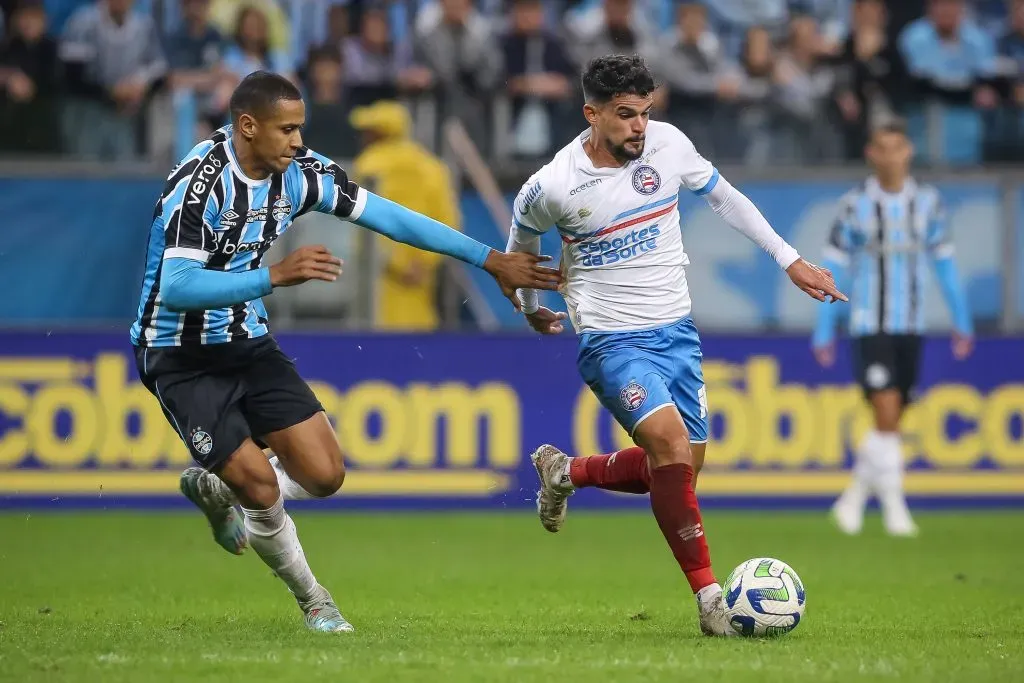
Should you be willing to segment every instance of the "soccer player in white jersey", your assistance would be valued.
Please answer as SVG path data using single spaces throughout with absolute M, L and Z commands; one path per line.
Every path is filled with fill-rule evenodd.
M 567 497 L 583 485 L 650 495 L 654 517 L 697 598 L 701 631 L 710 636 L 734 633 L 725 618 L 721 588 L 714 575 L 693 484 L 704 460 L 708 426 L 700 342 L 690 314 L 691 303 L 683 267 L 689 263 L 682 243 L 677 206 L 680 187 L 704 197 L 723 220 L 763 247 L 798 286 L 818 301 L 845 300 L 827 271 L 806 262 L 773 229 L 745 196 L 733 188 L 674 125 L 648 120 L 656 85 L 642 58 L 617 55 L 594 59 L 583 74 L 584 114 L 590 127 L 527 181 L 515 202 L 508 251 L 539 253 L 540 235 L 554 225 L 562 240 L 563 295 L 579 338 L 578 370 L 599 399 L 629 433 L 638 447 L 603 456 L 572 458 L 551 446 L 542 446 L 531 455 L 541 480 L 537 508 L 544 528 L 557 532 L 565 520 Z M 536 291 L 520 291 L 524 313 L 533 329 L 544 334 L 558 334 L 567 315 L 539 307 Z
M 887 533 L 894 536 L 915 536 L 917 531 L 904 495 L 902 450 L 899 429 L 901 417 L 912 399 L 917 379 L 924 328 L 923 298 L 929 261 L 932 265 L 954 321 L 953 356 L 960 360 L 970 355 L 973 344 L 972 322 L 966 296 L 957 271 L 949 228 L 937 189 L 917 182 L 909 174 L 914 149 L 901 122 L 894 121 L 873 131 L 865 152 L 875 174 L 844 197 L 826 249 L 825 262 L 842 279 L 848 274 L 852 298 L 849 329 L 851 335 L 856 376 L 872 408 L 874 424 L 857 448 L 851 480 L 831 510 L 838 527 L 848 535 L 861 532 L 866 502 L 877 495 Z M 835 359 L 835 320 L 832 310 L 821 310 L 812 342 L 816 359 L 824 366 L 831 366 Z

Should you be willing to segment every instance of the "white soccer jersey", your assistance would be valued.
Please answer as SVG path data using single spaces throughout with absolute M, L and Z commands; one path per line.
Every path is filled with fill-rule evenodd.
M 684 269 L 689 262 L 683 246 L 677 205 L 680 186 L 702 195 L 711 192 L 720 179 L 716 168 L 698 153 L 690 140 L 670 123 L 649 121 L 643 156 L 618 168 L 596 168 L 582 146 L 590 134 L 589 129 L 557 153 L 554 158 L 527 181 L 514 203 L 514 226 L 534 234 L 542 234 L 554 225 L 562 238 L 562 265 L 566 278 L 562 292 L 577 332 L 631 331 L 655 328 L 677 321 L 690 313 L 691 305 Z

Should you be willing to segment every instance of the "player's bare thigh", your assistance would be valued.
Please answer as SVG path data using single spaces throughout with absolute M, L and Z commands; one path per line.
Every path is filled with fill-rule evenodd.
M 333 428 L 324 412 L 319 412 L 304 421 L 292 426 L 260 437 L 279 458 L 289 476 L 313 496 L 324 497 L 331 495 L 341 488 L 345 475 L 343 456 Z

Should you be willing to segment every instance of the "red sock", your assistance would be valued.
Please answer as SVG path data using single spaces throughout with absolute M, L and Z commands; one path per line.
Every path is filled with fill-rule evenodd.
M 716 582 L 711 566 L 710 556 L 697 501 L 692 485 L 694 473 L 690 465 L 680 463 L 659 467 L 653 470 L 651 477 L 650 493 L 652 510 L 662 532 L 694 593 Z
M 570 478 L 574 486 L 578 488 L 591 486 L 603 489 L 628 493 L 645 494 L 650 491 L 650 476 L 646 452 L 642 448 L 632 447 L 611 454 L 574 458 L 570 461 Z

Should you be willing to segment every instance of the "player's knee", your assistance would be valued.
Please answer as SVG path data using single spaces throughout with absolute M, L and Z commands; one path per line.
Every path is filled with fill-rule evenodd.
M 338 491 L 342 487 L 345 477 L 345 470 L 343 462 L 337 461 L 323 468 L 308 484 L 307 489 L 310 494 L 316 497 L 329 497 Z
M 678 434 L 673 431 L 656 433 L 648 436 L 645 446 L 654 467 L 659 467 L 679 463 L 693 465 L 693 458 L 686 433 Z
M 237 487 L 235 491 L 243 508 L 266 509 L 274 505 L 281 497 L 281 492 L 275 476 L 253 478 L 245 482 L 241 487 Z

